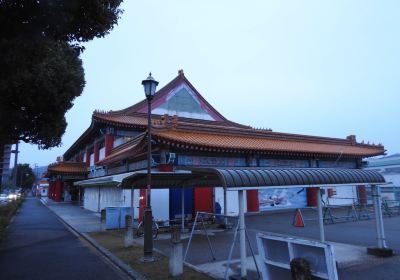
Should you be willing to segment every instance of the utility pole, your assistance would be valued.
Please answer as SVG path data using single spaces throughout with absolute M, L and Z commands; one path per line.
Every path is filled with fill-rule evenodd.
M 18 155 L 19 151 L 18 150 L 19 141 L 17 141 L 15 150 L 12 151 L 12 153 L 15 153 L 14 163 L 13 178 L 13 187 L 16 188 L 17 178 L 17 171 Z

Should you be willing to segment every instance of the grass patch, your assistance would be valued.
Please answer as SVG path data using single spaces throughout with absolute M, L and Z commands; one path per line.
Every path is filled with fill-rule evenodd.
M 18 208 L 19 208 L 23 201 L 23 199 L 19 199 L 12 201 L 5 205 L 1 206 L 0 207 L 0 241 L 4 235 L 6 228 L 8 225 L 11 219 L 16 212 Z
M 148 279 L 178 279 L 209 280 L 213 278 L 185 266 L 184 267 L 182 276 L 176 278 L 169 276 L 169 262 L 168 258 L 156 252 L 153 253 L 157 261 L 152 263 L 143 263 L 138 260 L 143 256 L 143 247 L 135 243 L 133 247 L 125 248 L 123 243 L 125 232 L 125 230 L 116 230 L 118 231 L 113 231 L 90 233 L 90 236 L 96 240 L 101 245 L 106 248 L 112 253 L 134 269 L 135 270 L 143 275 Z

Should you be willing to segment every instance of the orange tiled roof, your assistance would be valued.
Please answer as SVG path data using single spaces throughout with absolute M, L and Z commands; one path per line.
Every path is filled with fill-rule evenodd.
M 194 149 L 198 150 L 199 146 L 213 150 L 218 149 L 222 151 L 249 151 L 271 153 L 309 154 L 332 155 L 337 155 L 361 157 L 366 157 L 384 154 L 384 147 L 379 145 L 369 145 L 353 143 L 344 139 L 342 141 L 343 143 L 323 141 L 297 140 L 286 140 L 276 139 L 266 136 L 262 137 L 256 136 L 226 135 L 220 134 L 200 133 L 188 131 L 168 130 L 155 132 L 152 136 L 163 143 L 170 144 L 188 149 Z
M 136 125 L 143 126 L 147 126 L 147 118 L 145 117 L 138 116 L 134 116 L 115 114 L 111 114 L 95 112 L 94 114 L 93 112 L 93 119 L 97 121 L 101 121 L 106 123 L 115 124 L 123 126 L 125 125 L 128 126 L 132 126 Z
M 369 157 L 383 154 L 385 151 L 383 146 L 356 143 L 354 136 L 343 139 L 316 137 L 301 135 L 296 135 L 254 130 L 247 130 L 240 134 L 226 130 L 221 130 L 217 133 L 208 131 L 198 131 L 154 128 L 152 136 L 157 142 L 181 149 L 201 151 L 236 153 L 250 153 L 297 156 L 311 156 L 333 157 L 337 158 L 339 156 L 356 158 Z M 142 155 L 145 151 L 146 137 L 146 133 L 143 133 L 123 145 L 112 150 L 111 154 L 98 164 L 107 164 Z
M 58 162 L 56 163 L 50 164 L 48 167 L 47 173 L 52 174 L 79 174 L 79 175 L 88 173 L 86 165 L 86 163 L 68 162 Z
M 124 144 L 113 149 L 110 155 L 97 163 L 97 165 L 102 165 L 107 164 L 113 162 L 121 161 L 128 158 L 133 157 L 137 157 L 138 155 L 145 146 L 148 143 L 144 142 L 147 138 L 147 133 L 143 133 L 125 143 Z

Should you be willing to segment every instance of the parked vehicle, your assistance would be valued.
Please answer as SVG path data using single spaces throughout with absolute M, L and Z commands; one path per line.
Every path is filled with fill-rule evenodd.
M 9 198 L 8 200 L 8 195 L 4 193 L 1 193 L 0 196 L 0 202 L 4 203 L 2 202 L 8 202 Z

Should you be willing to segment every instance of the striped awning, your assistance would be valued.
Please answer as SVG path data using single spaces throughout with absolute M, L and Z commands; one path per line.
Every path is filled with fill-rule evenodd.
M 380 173 L 371 170 L 351 169 L 300 168 L 275 169 L 271 168 L 266 169 L 256 167 L 250 168 L 187 168 L 186 167 L 174 172 L 152 172 L 152 177 L 151 188 L 197 187 L 211 187 L 222 186 L 231 189 L 253 189 L 271 187 L 292 187 L 296 186 L 309 187 L 315 186 L 362 185 L 376 185 L 385 184 L 385 179 Z M 135 172 L 130 176 L 125 177 L 121 186 L 128 187 L 142 188 L 146 186 L 146 171 Z
M 312 186 L 353 185 L 380 184 L 385 184 L 385 179 L 378 171 L 355 169 L 337 169 L 315 168 L 298 168 L 279 169 L 241 168 L 193 168 L 191 172 L 198 173 L 211 173 L 215 174 L 219 177 L 222 184 L 228 188 L 244 188 L 267 187 L 280 187 L 301 186 L 305 187 Z

